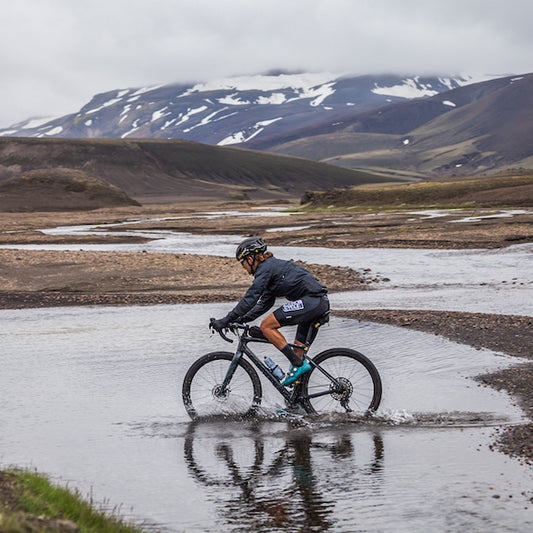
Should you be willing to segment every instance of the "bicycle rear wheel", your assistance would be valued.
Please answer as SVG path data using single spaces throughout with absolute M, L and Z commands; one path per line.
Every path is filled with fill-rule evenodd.
M 182 396 L 184 405 L 190 417 L 194 420 L 205 417 L 228 416 L 250 416 L 254 414 L 261 402 L 262 392 L 261 382 L 257 374 L 249 362 L 241 358 L 225 391 L 220 389 L 234 355 L 228 352 L 214 352 L 205 355 L 200 358 L 190 367 L 185 376 L 182 387 Z
M 364 415 L 377 410 L 381 401 L 382 391 L 382 384 L 378 371 L 372 362 L 364 355 L 354 350 L 343 348 L 334 348 L 320 353 L 313 360 L 320 368 L 313 366 L 312 370 L 302 376 L 302 392 L 306 409 L 310 413 L 322 414 L 327 413 L 344 413 L 351 412 Z

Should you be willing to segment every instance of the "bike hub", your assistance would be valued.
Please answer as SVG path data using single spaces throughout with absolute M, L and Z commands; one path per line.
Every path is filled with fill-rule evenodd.
M 336 383 L 330 383 L 330 393 L 333 398 L 339 401 L 345 401 L 350 398 L 353 392 L 353 385 L 348 379 L 343 377 L 336 378 Z

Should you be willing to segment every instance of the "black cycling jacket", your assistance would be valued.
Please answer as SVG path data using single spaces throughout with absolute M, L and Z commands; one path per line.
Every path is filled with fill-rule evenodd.
M 305 296 L 319 296 L 327 293 L 327 289 L 306 269 L 290 261 L 281 260 L 272 256 L 257 265 L 253 283 L 233 310 L 229 312 L 226 318 L 230 321 L 250 322 L 272 307 L 277 297 L 284 297 L 291 301 L 297 300 Z

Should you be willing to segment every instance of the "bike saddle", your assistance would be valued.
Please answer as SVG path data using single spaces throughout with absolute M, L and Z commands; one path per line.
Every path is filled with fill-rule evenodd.
M 329 322 L 330 316 L 330 310 L 329 310 L 319 317 L 315 323 L 316 324 L 315 327 L 317 327 Z

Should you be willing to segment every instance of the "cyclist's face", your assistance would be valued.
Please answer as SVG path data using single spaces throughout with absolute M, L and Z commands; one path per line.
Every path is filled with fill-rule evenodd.
M 255 260 L 255 259 L 250 256 L 248 256 L 243 260 L 241 264 L 246 271 L 251 275 L 252 273 L 253 264 Z

